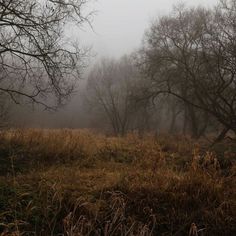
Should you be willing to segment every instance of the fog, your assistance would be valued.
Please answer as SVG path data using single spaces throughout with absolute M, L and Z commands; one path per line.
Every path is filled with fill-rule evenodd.
M 86 77 L 93 64 L 101 58 L 105 57 L 120 58 L 121 56 L 129 54 L 140 48 L 144 33 L 149 27 L 152 20 L 169 13 L 175 4 L 181 3 L 176 0 L 98 0 L 96 1 L 91 1 L 86 10 L 87 12 L 94 11 L 92 18 L 91 26 L 87 24 L 79 30 L 73 27 L 67 29 L 69 37 L 76 39 L 76 37 L 82 46 L 91 48 L 89 61 L 87 69 L 84 70 L 83 79 L 79 81 L 76 91 L 67 104 L 61 108 L 56 112 L 48 112 L 36 106 L 32 109 L 29 105 L 28 107 L 16 105 L 11 113 L 11 123 L 21 127 L 62 128 L 85 128 L 90 125 L 87 117 L 90 111 L 83 108 L 83 97 L 86 92 Z M 215 0 L 195 0 L 193 1 L 184 1 L 189 6 L 202 6 L 211 7 L 218 2 Z
M 166 14 L 171 11 L 172 7 L 175 5 L 183 2 L 190 6 L 198 6 L 198 5 L 210 7 L 216 4 L 218 0 L 196 0 L 190 1 L 168 0 L 98 0 L 93 3 L 92 8 L 96 11 L 93 22 L 93 31 L 88 27 L 81 32 L 79 37 L 80 37 L 84 45 L 91 45 L 98 58 L 104 56 L 119 57 L 126 53 L 127 54 L 138 48 L 140 46 L 144 32 L 148 27 L 151 21 L 157 17 Z

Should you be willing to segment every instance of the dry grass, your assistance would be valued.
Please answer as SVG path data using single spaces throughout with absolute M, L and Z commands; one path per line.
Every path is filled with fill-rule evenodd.
M 221 144 L 213 149 L 208 149 L 204 142 L 196 142 L 186 137 L 176 136 L 166 136 L 156 137 L 150 133 L 140 137 L 136 134 L 130 134 L 125 137 L 109 137 L 84 130 L 12 130 L 0 134 L 0 163 L 2 167 L 0 179 L 0 235 L 64 235 L 68 236 L 91 235 L 181 235 L 209 235 L 236 235 L 236 195 L 235 191 L 236 175 L 235 153 L 236 144 Z

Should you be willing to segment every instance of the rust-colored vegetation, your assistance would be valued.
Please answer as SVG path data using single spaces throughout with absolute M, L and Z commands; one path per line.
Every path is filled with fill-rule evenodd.
M 129 134 L 124 137 L 109 137 L 84 130 L 13 130 L 0 133 L 0 162 L 1 166 L 0 183 L 0 235 L 64 235 L 68 236 L 91 235 L 219 235 L 236 235 L 236 195 L 235 191 L 236 175 L 236 145 L 232 143 L 221 143 L 210 149 L 204 141 L 197 142 L 186 137 L 176 136 L 156 136 L 151 134 L 147 134 L 141 137 L 137 134 Z

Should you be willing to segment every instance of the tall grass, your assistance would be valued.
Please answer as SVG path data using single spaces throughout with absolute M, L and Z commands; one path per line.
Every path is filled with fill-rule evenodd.
M 87 235 L 227 235 L 236 235 L 236 195 L 235 191 L 236 171 L 234 144 L 222 144 L 214 149 L 208 149 L 204 142 L 196 142 L 187 137 L 162 135 L 158 138 L 151 134 L 147 134 L 141 137 L 137 134 L 133 133 L 123 137 L 108 137 L 85 130 L 33 130 L 11 130 L 0 134 L 0 161 L 1 165 L 0 184 L 0 235 L 64 235 L 68 236 Z

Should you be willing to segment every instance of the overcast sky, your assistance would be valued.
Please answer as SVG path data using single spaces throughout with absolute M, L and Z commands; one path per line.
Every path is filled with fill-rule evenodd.
M 106 56 L 113 56 L 118 57 L 131 52 L 139 47 L 144 33 L 148 27 L 152 19 L 156 17 L 171 11 L 173 5 L 179 3 L 179 0 L 95 0 L 91 0 L 93 1 L 91 9 L 98 11 L 94 17 L 93 24 L 94 32 L 88 27 L 86 27 L 84 32 L 80 33 L 80 40 L 82 44 L 92 46 L 93 50 L 97 55 L 97 57 Z M 180 1 L 186 3 L 189 5 L 196 5 L 213 6 L 219 1 L 215 0 L 191 0 L 186 1 Z
M 91 10 L 95 10 L 98 12 L 94 16 L 93 26 L 95 33 L 89 27 L 85 27 L 83 32 L 78 31 L 75 27 L 74 29 L 68 27 L 68 36 L 76 38 L 79 34 L 79 39 L 81 44 L 93 47 L 93 52 L 96 52 L 97 57 L 93 57 L 91 65 L 100 57 L 108 56 L 111 57 L 119 57 L 125 54 L 128 54 L 140 46 L 145 31 L 149 26 L 152 19 L 159 16 L 167 13 L 171 11 L 173 4 L 176 4 L 180 2 L 179 0 L 89 0 L 93 2 L 87 7 Z M 15 117 L 20 124 L 22 119 L 22 127 L 31 125 L 34 127 L 79 127 L 83 126 L 83 116 L 84 110 L 81 114 L 80 104 L 82 100 L 80 99 L 83 84 L 87 80 L 80 80 L 81 84 L 78 91 L 78 95 L 73 98 L 65 109 L 57 113 L 40 113 L 34 113 L 27 111 L 22 111 L 22 106 L 19 113 Z M 187 0 L 188 5 L 195 5 L 214 6 L 217 2 L 217 0 Z

